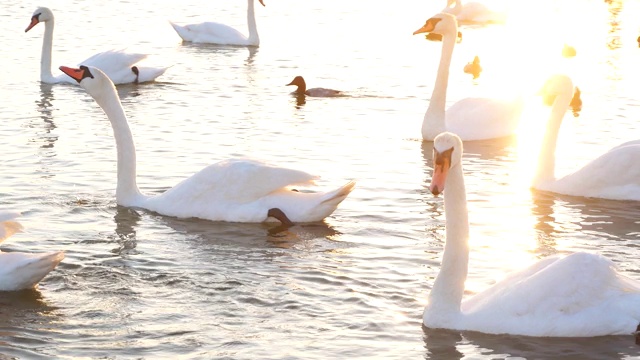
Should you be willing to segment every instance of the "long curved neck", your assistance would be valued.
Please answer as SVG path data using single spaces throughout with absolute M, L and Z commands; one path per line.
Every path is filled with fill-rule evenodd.
M 437 313 L 441 315 L 459 313 L 468 271 L 469 248 L 468 243 L 469 229 L 466 193 L 463 176 L 462 167 L 459 162 L 455 167 L 450 168 L 447 178 L 444 194 L 446 225 L 446 239 L 441 268 L 436 278 L 432 289 L 429 295 L 429 311 Z
M 443 41 L 439 66 L 435 83 L 429 105 L 425 114 L 421 130 L 423 139 L 432 141 L 438 134 L 446 131 L 445 112 L 447 86 L 448 88 L 449 71 L 457 33 L 457 28 L 453 28 L 455 29 L 447 34 L 443 34 Z
M 117 179 L 116 200 L 119 205 L 128 206 L 134 205 L 143 196 L 140 192 L 136 182 L 136 152 L 132 134 L 125 114 L 119 98 L 113 85 L 111 89 L 105 90 L 100 97 L 93 97 L 106 114 L 111 123 L 117 148 Z
M 571 94 L 562 93 L 557 95 L 552 106 L 538 160 L 537 168 L 533 182 L 534 185 L 539 185 L 545 181 L 555 181 L 555 155 L 557 144 L 557 140 L 562 121 L 571 98 Z
M 254 0 L 248 0 L 247 21 L 248 25 L 249 33 L 248 41 L 253 44 L 259 44 L 259 38 L 255 16 Z
M 53 40 L 54 20 L 53 16 L 51 19 L 44 22 L 45 29 L 44 32 L 42 48 L 41 55 L 41 68 L 40 73 L 41 81 L 46 82 L 50 82 L 53 78 L 51 67 L 52 63 L 52 44 Z

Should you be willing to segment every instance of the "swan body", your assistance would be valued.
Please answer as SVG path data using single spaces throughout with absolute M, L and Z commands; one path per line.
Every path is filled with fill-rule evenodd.
M 434 139 L 434 171 L 430 188 L 435 195 L 444 192 L 446 227 L 446 241 L 440 270 L 434 282 L 423 316 L 423 322 L 426 327 L 476 331 L 495 334 L 508 334 L 547 337 L 584 337 L 608 335 L 631 335 L 640 322 L 640 283 L 617 272 L 613 262 L 600 255 L 582 252 L 574 253 L 567 256 L 552 256 L 542 259 L 528 267 L 510 274 L 489 288 L 463 301 L 464 286 L 468 270 L 469 248 L 469 227 L 466 194 L 461 161 L 462 155 L 462 141 L 456 134 L 445 132 Z
M 216 22 L 206 22 L 181 26 L 171 22 L 172 26 L 181 38 L 185 41 L 197 43 L 205 43 L 225 45 L 258 46 L 260 42 L 255 17 L 254 0 L 248 0 L 247 18 L 249 33 L 248 37 L 237 30 L 227 25 Z M 263 0 L 257 0 L 264 6 Z
M 307 89 L 305 79 L 301 76 L 296 76 L 287 86 L 293 85 L 297 86 L 296 90 L 291 94 L 298 95 L 305 95 L 313 97 L 336 97 L 344 95 L 342 91 L 332 89 L 322 88 L 315 88 Z
M 454 132 L 464 140 L 482 140 L 505 137 L 513 134 L 517 128 L 522 110 L 523 103 L 520 97 L 514 101 L 485 98 L 466 98 L 457 102 L 445 111 L 450 64 L 457 35 L 457 23 L 453 14 L 441 13 L 427 20 L 424 26 L 414 32 L 414 34 L 435 32 L 443 35 L 441 57 L 432 96 L 423 120 L 421 133 L 424 140 L 432 141 L 439 134 L 445 131 Z
M 167 67 L 145 67 L 136 65 L 147 57 L 147 54 L 130 53 L 120 50 L 110 50 L 96 54 L 80 63 L 84 65 L 90 65 L 102 69 L 112 79 L 115 84 L 138 83 L 152 81 L 161 75 L 166 71 Z M 39 23 L 44 23 L 45 27 L 41 57 L 41 63 L 40 78 L 42 82 L 50 84 L 61 83 L 66 83 L 75 84 L 77 83 L 65 75 L 53 76 L 51 68 L 52 58 L 52 51 L 53 33 L 55 21 L 53 13 L 49 8 L 43 7 L 39 7 L 34 11 L 30 25 L 24 30 L 27 32 Z
M 532 188 L 563 194 L 576 196 L 602 198 L 617 200 L 633 200 L 640 201 L 640 169 L 637 165 L 640 161 L 640 140 L 630 141 L 615 147 L 591 161 L 581 168 L 561 178 L 555 178 L 555 156 L 558 135 L 562 120 L 571 101 L 573 94 L 573 83 L 569 77 L 562 75 L 553 75 L 546 83 L 543 89 L 544 96 L 555 96 L 551 110 L 538 162 L 537 170 L 533 180 Z
M 448 0 L 447 5 L 442 12 L 452 14 L 456 16 L 457 20 L 460 24 L 489 24 L 504 23 L 506 20 L 505 14 L 491 10 L 489 7 L 479 2 L 470 2 L 463 4 L 461 0 Z
M 39 254 L 24 253 L 18 252 L 4 252 L 0 251 L 0 291 L 15 291 L 24 289 L 33 288 L 51 271 L 60 263 L 64 257 L 64 252 L 55 252 Z M 22 225 L 14 219 L 21 214 L 12 212 L 0 212 L 0 242 L 15 233 L 21 231 Z
M 144 208 L 161 214 L 183 218 L 194 217 L 217 221 L 242 222 L 262 222 L 273 217 L 283 222 L 313 222 L 320 221 L 331 214 L 353 189 L 356 184 L 352 181 L 332 191 L 311 193 L 293 190 L 289 186 L 298 185 L 310 185 L 317 177 L 302 171 L 272 166 L 257 161 L 236 159 L 223 161 L 210 165 L 161 194 L 153 196 L 142 195 L 136 183 L 136 161 L 133 137 L 128 125 L 127 119 L 114 86 L 106 75 L 96 68 L 81 66 L 80 70 L 61 66 L 61 70 L 78 81 L 83 88 L 91 95 L 106 114 L 112 125 L 117 148 L 118 160 L 116 198 L 117 203 L 122 206 Z M 277 209 L 285 215 L 284 219 L 272 215 L 272 209 Z

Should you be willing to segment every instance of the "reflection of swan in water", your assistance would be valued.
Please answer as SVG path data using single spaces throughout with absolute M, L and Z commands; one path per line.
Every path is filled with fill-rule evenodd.
M 629 337 L 609 336 L 582 338 L 564 338 L 532 337 L 504 334 L 498 335 L 467 331 L 457 331 L 442 329 L 430 329 L 423 326 L 425 348 L 430 358 L 437 359 L 488 358 L 494 359 L 501 358 L 544 359 L 579 359 L 586 360 L 636 358 L 640 355 L 640 349 Z
M 554 215 L 557 207 L 565 207 L 569 211 L 576 212 L 569 218 L 573 220 L 569 228 L 578 229 L 583 233 L 595 235 L 600 237 L 605 236 L 614 240 L 640 240 L 640 234 L 638 230 L 638 219 L 640 212 L 640 203 L 633 201 L 622 201 L 594 198 L 588 198 L 565 195 L 541 191 L 532 192 L 534 206 L 532 210 L 533 215 L 538 217 L 536 228 L 544 236 L 551 239 L 566 231 L 567 227 L 562 225 Z
M 158 222 L 170 227 L 178 233 L 185 234 L 192 243 L 196 242 L 211 245 L 227 245 L 232 244 L 239 247 L 248 247 L 263 246 L 267 244 L 279 248 L 288 248 L 302 241 L 308 241 L 321 238 L 333 238 L 341 234 L 324 222 L 309 224 L 298 224 L 291 226 L 286 226 L 263 223 L 256 224 L 252 223 L 241 223 L 213 222 L 196 218 L 182 219 L 156 214 Z
M 131 250 L 135 249 L 137 245 L 136 228 L 141 218 L 140 214 L 134 209 L 116 205 L 116 213 L 114 216 L 114 222 L 116 223 L 116 227 L 115 231 L 118 236 L 118 248 L 112 252 L 122 255 L 123 253 L 127 253 Z
M 41 114 L 40 117 L 44 123 L 44 132 L 38 136 L 44 141 L 40 148 L 52 148 L 59 136 L 51 132 L 57 128 L 57 127 L 53 120 L 53 103 L 54 98 L 52 89 L 53 85 L 44 83 L 40 83 L 40 99 L 35 102 L 37 106 L 37 111 Z

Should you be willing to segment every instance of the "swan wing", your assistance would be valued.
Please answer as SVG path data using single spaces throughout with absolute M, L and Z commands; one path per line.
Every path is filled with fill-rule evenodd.
M 122 50 L 110 50 L 95 54 L 81 62 L 80 65 L 93 66 L 100 69 L 108 75 L 115 73 L 124 68 L 129 70 L 134 65 L 148 57 L 148 54 L 133 53 L 129 53 Z
M 302 171 L 272 166 L 258 161 L 248 160 L 226 160 L 211 165 L 178 184 L 166 192 L 166 196 L 178 197 L 187 202 L 198 202 L 205 201 L 209 203 L 219 202 L 240 204 L 254 201 L 266 195 L 289 186 L 312 184 L 317 177 Z
M 247 37 L 237 30 L 225 24 L 214 22 L 202 22 L 204 23 L 192 24 L 182 26 L 171 23 L 171 24 L 182 39 L 186 41 L 202 43 L 227 44 L 236 44 L 239 42 L 246 41 Z
M 612 261 L 600 255 L 587 253 L 575 253 L 565 257 L 555 256 L 544 259 L 521 271 L 515 273 L 498 282 L 486 291 L 478 294 L 463 303 L 464 312 L 491 312 L 507 314 L 514 316 L 522 316 L 534 314 L 542 319 L 550 314 L 574 314 L 600 305 L 609 297 L 621 293 L 639 291 L 640 286 L 623 278 L 618 274 Z
M 0 291 L 12 291 L 31 288 L 37 285 L 38 282 L 58 265 L 64 258 L 64 252 L 57 252 L 40 254 L 36 254 L 12 252 L 8 253 L 4 252 L 0 252 Z
M 0 243 L 9 237 L 18 232 L 22 231 L 22 225 L 18 222 L 13 220 L 21 215 L 17 212 L 0 212 Z
M 622 200 L 640 200 L 640 169 L 637 165 L 640 160 L 640 141 L 630 141 L 614 148 L 593 160 L 577 171 L 557 180 L 552 191 L 571 195 Z
M 509 136 L 515 131 L 518 125 L 522 109 L 523 104 L 520 98 L 513 100 L 508 100 L 488 98 L 465 98 L 451 105 L 446 111 L 446 125 L 447 131 L 453 132 L 459 135 L 462 139 L 469 140 L 479 140 Z

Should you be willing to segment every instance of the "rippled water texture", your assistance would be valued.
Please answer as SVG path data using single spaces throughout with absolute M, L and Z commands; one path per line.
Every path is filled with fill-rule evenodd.
M 422 311 L 439 266 L 444 240 L 443 199 L 429 194 L 432 144 L 420 140 L 420 125 L 431 94 L 441 45 L 410 34 L 443 6 L 445 1 L 400 0 L 391 2 L 266 0 L 266 7 L 256 6 L 260 48 L 182 44 L 168 22 L 222 21 L 246 32 L 245 1 L 128 2 L 124 1 L 89 2 L 64 0 L 43 4 L 0 0 L 2 127 L 2 210 L 20 210 L 25 231 L 2 244 L 3 251 L 66 251 L 66 259 L 32 291 L 0 294 L 0 358 L 95 358 L 364 359 L 630 358 L 640 356 L 631 336 L 584 339 L 543 339 L 421 329 Z M 558 175 L 568 173 L 618 143 L 640 137 L 639 1 L 570 0 L 489 3 L 511 11 L 507 25 L 462 27 L 464 38 L 454 51 L 447 103 L 469 96 L 524 95 L 523 132 L 510 139 L 466 145 L 464 158 L 471 227 L 471 256 L 467 296 L 482 290 L 504 274 L 550 254 L 580 251 L 600 252 L 616 262 L 623 273 L 640 281 L 640 203 L 565 197 L 528 190 L 540 135 L 549 111 L 535 94 L 548 74 L 567 72 L 582 91 L 583 108 L 577 117 L 567 114 L 560 134 L 557 158 Z M 116 177 L 115 147 L 109 122 L 93 100 L 78 86 L 40 84 L 38 75 L 43 25 L 23 33 L 38 5 L 51 6 L 57 19 L 54 35 L 53 66 L 73 65 L 98 51 L 119 47 L 150 53 L 149 63 L 172 66 L 156 83 L 118 87 L 137 145 L 139 184 L 147 194 L 162 191 L 210 163 L 235 156 L 256 158 L 322 175 L 319 186 L 329 188 L 356 178 L 358 187 L 324 223 L 295 226 L 283 232 L 273 232 L 273 225 L 220 223 L 177 219 L 116 206 L 114 197 Z M 285 85 L 296 75 L 304 75 L 309 85 L 345 90 L 350 96 L 332 99 L 310 98 L 299 104 Z M 485 70 L 476 81 L 461 70 L 477 54 Z M 577 48 L 577 57 L 568 59 L 559 56 L 564 42 Z

